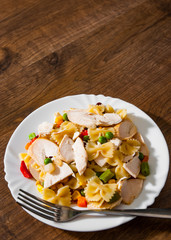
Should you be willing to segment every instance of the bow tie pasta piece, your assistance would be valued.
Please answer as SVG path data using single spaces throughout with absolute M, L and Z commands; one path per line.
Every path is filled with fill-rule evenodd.
M 99 153 L 97 147 L 97 145 L 93 142 L 89 141 L 86 146 L 86 150 L 88 155 L 88 160 L 92 160 L 98 157 Z
M 95 177 L 91 178 L 87 185 L 87 187 L 85 189 L 85 195 L 87 200 L 90 201 L 100 201 L 102 199 L 106 201 L 107 202 L 109 202 L 112 197 L 116 191 L 117 187 L 117 184 L 103 184 L 97 176 L 93 176 Z
M 79 173 L 76 173 L 76 177 L 79 184 L 79 185 L 84 186 L 87 184 L 88 180 L 97 175 L 96 174 L 92 169 L 89 168 L 88 167 L 82 175 L 79 175 Z
M 43 199 L 52 203 L 55 203 L 56 205 L 57 202 L 55 190 L 54 192 L 52 189 L 44 188 L 42 193 L 43 195 Z
M 105 108 L 105 113 L 115 113 L 115 111 L 111 105 L 107 104 Z
M 89 201 L 100 201 L 102 199 L 102 195 L 101 197 L 99 186 L 103 184 L 102 183 L 98 177 L 94 176 L 88 183 L 87 186 L 84 191 L 85 193 L 86 199 Z
M 93 161 L 90 162 L 88 162 L 88 166 L 89 168 L 94 170 L 96 172 L 103 172 L 107 170 L 107 167 L 105 163 L 105 166 L 101 167 L 98 165 Z
M 63 187 L 62 187 L 58 190 L 57 195 L 57 204 L 64 206 L 70 206 L 71 204 L 71 193 L 69 187 L 70 186 L 65 186 Z
M 122 143 L 119 148 L 119 149 L 123 154 L 128 155 L 133 155 L 139 150 L 141 145 L 139 141 L 135 139 L 129 139 L 127 140 L 122 142 Z
M 110 142 L 105 143 L 100 145 L 97 145 L 93 142 L 89 141 L 87 144 L 86 149 L 88 154 L 88 158 L 90 161 L 97 158 L 99 155 L 100 152 L 104 157 L 108 158 L 112 158 L 113 157 L 113 153 L 114 147 L 112 143 Z
M 95 114 L 97 114 L 102 115 L 105 110 L 105 106 L 101 104 L 102 105 L 89 105 L 88 108 L 88 112 Z
M 111 165 L 112 166 L 117 166 L 118 165 L 118 161 L 121 162 L 122 162 L 123 158 L 124 158 L 122 153 L 118 150 L 115 150 L 113 154 L 113 158 L 107 158 L 107 163 Z
M 89 135 L 91 140 L 93 141 L 97 141 L 98 140 L 100 136 L 104 136 L 106 132 L 112 132 L 114 136 L 115 132 L 115 131 L 113 127 L 107 127 L 105 128 L 99 128 L 91 129 L 93 128 L 88 129 L 88 135 Z
M 70 206 L 71 202 L 71 193 L 69 187 L 70 186 L 66 186 L 59 188 L 58 192 L 57 193 L 57 194 L 51 189 L 45 188 L 43 191 L 43 199 L 53 203 L 58 204 L 64 206 Z
M 118 180 L 124 177 L 129 178 L 130 176 L 130 174 L 125 170 L 123 166 L 123 162 L 122 161 L 118 159 L 117 161 L 116 159 L 117 165 L 115 169 L 115 176 L 117 180 Z
M 70 122 L 67 121 L 63 122 L 58 130 L 59 131 L 54 131 L 51 135 L 52 140 L 56 141 L 59 145 L 62 140 L 64 136 L 65 135 L 67 134 L 71 139 L 76 131 L 77 132 L 78 130 L 75 124 L 74 124 Z
M 127 110 L 125 109 L 120 109 L 115 112 L 123 119 L 126 118 L 127 114 Z
M 122 198 L 121 198 L 115 202 L 112 203 L 104 202 L 103 203 L 100 207 L 100 209 L 112 209 L 117 206 L 120 205 L 120 204 L 122 200 Z
M 100 192 L 101 197 L 107 202 L 109 202 L 115 192 L 116 192 L 117 188 L 117 184 L 113 184 L 115 183 L 111 184 L 104 184 L 101 186 L 99 186 Z
M 92 201 L 88 202 L 87 208 L 88 207 L 90 209 L 98 209 L 102 207 L 100 206 L 104 203 L 104 199 L 101 198 L 99 201 Z
M 67 184 L 71 189 L 75 189 L 79 188 L 80 185 L 78 179 L 74 177 L 70 177 L 72 178 L 67 182 Z

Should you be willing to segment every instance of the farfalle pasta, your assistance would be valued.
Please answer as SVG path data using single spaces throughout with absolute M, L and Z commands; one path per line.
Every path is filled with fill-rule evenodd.
M 62 116 L 59 112 L 55 113 L 55 118 L 54 123 L 44 122 L 38 126 L 38 135 L 32 132 L 29 136 L 30 141 L 25 146 L 27 153 L 20 153 L 21 166 L 20 170 L 26 178 L 35 178 L 38 191 L 42 194 L 42 198 L 53 203 L 65 206 L 70 206 L 76 203 L 80 207 L 87 207 L 91 209 L 111 209 L 122 203 L 130 204 L 138 195 L 141 192 L 142 184 L 149 172 L 148 157 L 149 159 L 149 150 L 137 128 L 131 120 L 125 108 L 121 109 L 114 108 L 110 104 L 104 105 L 99 103 L 96 105 L 90 104 L 87 109 L 65 109 Z M 135 189 L 132 193 L 132 185 Z

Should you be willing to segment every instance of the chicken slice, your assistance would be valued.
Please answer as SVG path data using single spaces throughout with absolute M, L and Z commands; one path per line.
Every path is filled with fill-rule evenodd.
M 59 149 L 60 153 L 63 158 L 63 159 L 66 163 L 70 163 L 70 162 L 74 161 L 74 154 L 73 149 L 72 147 L 74 143 L 72 139 L 67 136 L 69 135 L 64 135 L 64 136 L 59 146 Z
M 112 142 L 114 145 L 114 150 L 116 150 L 121 144 L 122 142 L 123 141 L 118 138 L 114 138 L 109 141 Z
M 79 174 L 82 175 L 86 169 L 88 160 L 88 156 L 86 150 L 85 150 L 83 142 L 80 137 L 78 137 L 73 145 L 74 154 L 75 164 L 76 162 L 76 167 L 78 171 Z
M 67 115 L 69 120 L 74 123 L 88 128 L 90 127 L 91 128 L 95 128 L 96 126 L 96 122 L 95 118 L 93 118 L 91 114 L 85 111 L 78 109 L 73 109 L 75 110 L 71 110 L 67 111 Z
M 28 150 L 28 154 L 38 165 L 43 166 L 44 166 L 44 159 L 51 156 L 53 157 L 58 155 L 58 146 L 54 143 L 47 139 L 41 138 L 37 138 L 30 146 Z
M 34 161 L 32 158 L 29 162 L 29 164 L 28 168 L 31 174 L 35 180 L 39 180 L 39 176 L 40 172 L 35 170 L 32 166 L 33 163 L 34 165 Z
M 75 141 L 77 138 L 78 136 L 79 138 L 80 132 L 76 131 L 78 132 L 75 132 L 72 139 Z
M 71 168 L 69 167 L 67 163 L 63 162 L 62 166 L 60 166 L 56 167 L 55 171 L 54 171 L 51 173 L 46 173 L 44 181 L 44 188 L 48 188 L 57 183 L 61 181 L 67 177 L 73 174 L 73 172 Z
M 127 204 L 131 204 L 135 198 L 137 198 L 141 192 L 142 191 L 143 181 L 142 179 L 128 179 L 130 180 L 126 180 L 122 181 L 121 186 L 121 195 L 123 202 Z
M 106 163 L 106 158 L 103 157 L 102 154 L 98 154 L 100 155 L 94 160 L 100 167 L 103 167 Z
M 131 120 L 127 119 L 125 120 L 119 124 L 114 127 L 116 131 L 117 136 L 121 139 L 127 139 L 132 137 L 136 134 L 137 130 L 136 127 Z
M 140 158 L 139 160 L 138 156 L 134 156 L 136 157 L 132 157 L 134 158 L 128 162 L 123 164 L 124 169 L 132 176 L 135 178 L 137 177 L 140 171 L 140 167 L 141 163 Z
M 125 156 L 123 160 L 121 161 L 125 163 L 126 163 L 130 161 L 132 158 L 133 160 L 133 156 L 131 155 L 127 155 L 129 156 Z
M 143 153 L 144 155 L 149 156 L 149 150 L 146 144 L 145 143 L 143 138 L 141 134 L 137 132 L 134 137 L 136 139 L 141 143 L 141 147 L 140 147 L 139 151 Z
M 106 113 L 102 115 L 94 115 L 94 116 L 96 120 L 96 125 L 103 126 L 109 126 L 120 123 L 122 120 L 120 116 L 118 114 L 114 113 Z
M 53 127 L 53 123 L 45 122 L 41 123 L 38 127 L 38 134 L 43 136 L 49 134 L 50 134 L 51 130 L 52 132 Z
M 82 110 L 76 109 L 72 110 L 67 111 L 67 115 L 69 120 L 74 123 L 80 125 L 84 126 L 88 128 L 94 128 L 97 126 L 110 126 L 116 124 L 117 124 L 122 121 L 121 117 L 118 114 L 114 113 L 107 113 L 102 115 L 94 114 Z

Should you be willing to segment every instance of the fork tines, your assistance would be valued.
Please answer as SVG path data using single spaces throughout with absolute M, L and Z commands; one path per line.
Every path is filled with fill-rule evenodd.
M 26 209 L 37 215 L 46 219 L 58 222 L 60 219 L 60 209 L 61 207 L 52 203 L 48 202 L 47 201 L 33 195 L 21 189 L 19 189 L 18 199 L 17 203 Z

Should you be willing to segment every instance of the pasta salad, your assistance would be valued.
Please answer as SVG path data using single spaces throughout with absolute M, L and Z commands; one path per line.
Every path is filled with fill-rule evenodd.
M 137 198 L 142 190 L 143 182 L 150 173 L 148 161 L 149 157 L 149 150 L 143 138 L 127 114 L 127 109 L 121 109 L 117 110 L 109 105 L 104 105 L 100 102 L 95 105 L 89 105 L 87 109 L 71 109 L 64 111 L 62 116 L 59 112 L 55 113 L 55 118 L 54 123 L 44 122 L 38 126 L 38 134 L 34 133 L 29 134 L 29 141 L 25 147 L 28 153 L 20 153 L 19 155 L 21 162 L 20 169 L 25 178 L 35 178 L 37 189 L 42 195 L 43 199 L 53 203 L 65 206 L 71 206 L 72 203 L 76 203 L 80 207 L 87 207 L 90 209 L 111 209 L 117 206 L 121 203 L 130 204 Z

